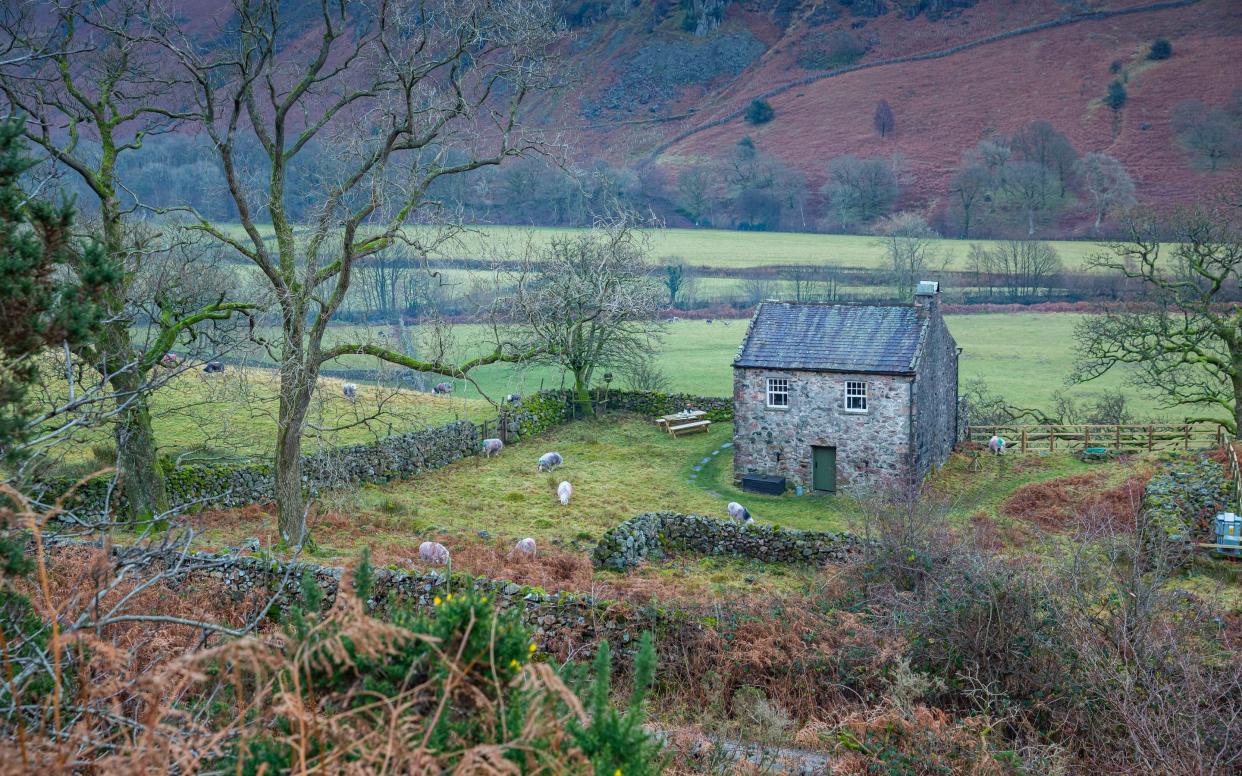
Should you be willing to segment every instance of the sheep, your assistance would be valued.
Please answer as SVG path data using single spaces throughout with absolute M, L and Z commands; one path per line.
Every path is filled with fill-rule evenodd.
M 180 364 L 181 358 L 175 353 L 170 352 L 163 355 L 160 360 L 160 364 L 165 367 L 175 367 Z
M 536 543 L 533 538 L 527 537 L 517 542 L 512 550 L 509 554 L 509 557 L 516 553 L 527 555 L 532 557 L 536 555 Z
M 482 452 L 485 457 L 489 458 L 499 454 L 503 450 L 504 444 L 502 440 L 498 438 L 489 438 L 482 440 Z
M 205 364 L 203 368 L 203 372 L 211 374 L 216 373 L 223 373 L 225 370 L 224 364 L 219 361 L 213 361 Z
M 567 481 L 562 481 L 559 485 L 557 490 L 558 498 L 563 506 L 567 506 L 573 493 L 573 486 Z
M 514 394 L 507 394 L 504 399 L 504 401 L 510 404 L 517 404 L 521 402 L 522 398 L 521 394 L 512 393 Z
M 550 472 L 559 466 L 563 465 L 563 458 L 558 452 L 547 452 L 538 459 L 537 466 L 538 470 L 542 472 Z
M 753 519 L 747 509 L 738 502 L 729 502 L 726 509 L 732 518 L 745 524 L 753 523 Z
M 706 319 L 705 321 L 706 325 L 710 325 L 713 324 L 713 319 Z
M 351 400 L 351 401 L 355 399 L 357 394 L 357 385 L 353 383 L 344 383 L 342 386 L 342 392 L 344 397 Z
M 442 394 L 446 395 L 452 393 L 454 389 L 451 383 L 442 382 L 435 385 L 432 390 L 433 394 Z
M 424 561 L 441 565 L 445 565 L 449 563 L 450 559 L 450 554 L 445 546 L 437 542 L 426 541 L 420 544 L 419 551 L 419 558 Z
M 993 436 L 988 443 L 989 450 L 995 455 L 999 455 L 1004 453 L 1006 445 L 1006 441 L 1002 438 L 998 436 Z

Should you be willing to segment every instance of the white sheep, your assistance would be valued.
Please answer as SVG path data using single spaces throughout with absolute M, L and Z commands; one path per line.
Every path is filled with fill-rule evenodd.
M 500 454 L 504 447 L 503 441 L 498 438 L 490 438 L 482 440 L 482 452 L 485 457 L 489 458 Z
M 567 506 L 573 493 L 573 486 L 567 481 L 562 481 L 559 485 L 557 491 L 558 497 L 562 505 Z
M 754 521 L 747 509 L 738 502 L 729 502 L 726 509 L 732 518 L 746 524 Z
M 988 443 L 989 450 L 995 455 L 999 455 L 1005 452 L 1006 442 L 1001 436 L 993 436 Z
M 437 542 L 426 541 L 420 544 L 419 551 L 419 556 L 421 560 L 442 565 L 448 564 L 450 560 L 450 556 L 449 552 L 445 546 Z
M 505 395 L 504 401 L 510 404 L 516 404 L 521 402 L 522 398 L 521 394 L 513 393 Z
M 563 458 L 558 452 L 547 452 L 538 459 L 537 466 L 538 470 L 542 472 L 550 472 L 563 464 Z
M 508 554 L 511 556 L 515 553 L 527 555 L 532 557 L 536 555 L 536 543 L 533 538 L 527 537 L 517 542 L 512 551 Z
M 356 398 L 358 386 L 353 383 L 344 383 L 342 387 L 342 392 L 345 398 L 352 400 Z

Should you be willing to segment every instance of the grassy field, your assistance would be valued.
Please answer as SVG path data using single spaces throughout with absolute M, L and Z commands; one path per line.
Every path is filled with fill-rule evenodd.
M 152 395 L 152 417 L 160 454 L 190 462 L 206 462 L 252 457 L 270 457 L 274 452 L 277 404 L 273 373 L 263 369 L 229 369 L 222 375 L 208 375 L 196 370 L 180 374 Z M 306 451 L 370 441 L 386 435 L 442 424 L 462 417 L 477 420 L 496 416 L 485 401 L 460 397 L 443 397 L 408 391 L 396 392 L 359 384 L 357 403 L 343 398 L 340 379 L 322 378 L 304 440 Z M 101 427 L 79 436 L 61 450 L 65 463 L 77 463 L 94 459 L 97 464 L 110 456 L 111 427 Z M 95 447 L 106 448 L 98 456 L 92 451 Z M 360 424 L 378 411 L 378 417 Z
M 659 263 L 671 257 L 679 257 L 693 265 L 735 269 L 780 264 L 820 264 L 857 267 L 882 267 L 885 263 L 884 248 L 875 237 L 863 235 L 838 235 L 792 232 L 747 232 L 712 229 L 646 229 L 637 231 L 647 242 L 651 259 Z M 471 226 L 465 233 L 441 246 L 436 258 L 502 259 L 519 255 L 528 248 L 537 249 L 558 237 L 582 233 L 582 229 L 504 226 Z M 1083 267 L 1088 256 L 1099 250 L 1098 244 L 1085 241 L 1050 241 L 1069 270 Z M 950 269 L 963 269 L 971 243 L 990 244 L 994 241 L 944 239 L 938 241 L 938 249 L 950 259 Z M 230 225 L 225 228 L 237 236 L 245 235 L 238 225 Z
M 442 541 L 469 570 L 496 576 L 509 561 L 503 554 L 518 539 L 530 535 L 551 555 L 542 564 L 572 563 L 576 567 L 574 583 L 580 591 L 599 579 L 613 584 L 615 575 L 590 573 L 586 550 L 605 531 L 643 511 L 672 510 L 724 517 L 728 500 L 744 501 L 759 522 L 806 530 L 857 530 L 858 504 L 847 496 L 763 496 L 739 492 L 732 484 L 729 425 L 717 424 L 709 433 L 676 440 L 657 430 L 647 419 L 612 416 L 598 420 L 572 423 L 505 450 L 498 459 L 468 459 L 408 481 L 366 486 L 324 498 L 311 525 L 317 542 L 315 558 L 346 563 L 366 546 L 379 562 L 400 567 L 417 566 L 417 544 L 428 539 Z M 964 458 L 956 457 L 936 476 L 935 487 L 949 507 L 951 520 L 960 526 L 981 514 L 997 517 L 999 503 L 1019 486 L 1082 472 L 1092 468 L 1067 455 L 989 460 L 982 471 L 970 472 Z M 724 594 L 742 585 L 744 575 L 767 591 L 806 583 L 805 575 L 790 567 L 736 560 L 688 558 L 646 567 L 635 574 L 642 579 L 665 579 L 696 590 Z M 201 518 L 207 546 L 229 546 L 256 534 L 266 543 L 276 537 L 273 515 L 254 507 L 244 513 L 208 514 Z M 533 462 L 548 449 L 562 453 L 566 464 L 552 474 L 537 473 Z M 554 490 L 561 480 L 572 481 L 576 492 L 568 507 L 559 504 Z M 521 565 L 503 571 L 517 575 L 533 570 Z M 693 467 L 708 459 L 697 473 Z
M 1080 316 L 1074 313 L 951 315 L 945 319 L 962 349 L 961 382 L 980 379 L 1018 405 L 1047 408 L 1059 389 L 1080 401 L 1089 402 L 1104 391 L 1125 388 L 1124 372 L 1116 371 L 1088 384 L 1069 386 L 1065 384 L 1073 364 L 1073 329 Z M 718 321 L 708 325 L 705 321 L 680 321 L 669 326 L 658 360 L 673 390 L 703 395 L 726 396 L 732 392 L 732 362 L 746 329 L 746 320 Z M 500 396 L 511 392 L 526 393 L 563 384 L 560 373 L 552 368 L 494 365 L 471 373 L 489 395 Z M 1127 390 L 1134 411 L 1143 416 L 1176 421 L 1182 414 L 1163 410 L 1131 390 Z M 473 326 L 455 326 L 455 337 L 464 353 L 472 352 L 471 345 L 483 332 Z M 374 367 L 374 360 L 364 357 L 340 358 L 338 366 Z M 476 395 L 471 385 L 457 381 L 460 396 Z M 361 332 L 341 328 L 336 336 L 357 335 Z

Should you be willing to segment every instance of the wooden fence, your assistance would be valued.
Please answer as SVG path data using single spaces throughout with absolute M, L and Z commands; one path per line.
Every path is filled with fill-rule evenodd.
M 1226 446 L 1229 434 L 1217 423 L 1199 423 L 1195 424 L 1057 425 L 1000 425 L 967 427 L 964 439 L 968 442 L 985 444 L 995 435 L 1004 439 L 1008 450 L 1024 453 L 1031 452 L 1077 451 L 1086 448 L 1102 447 L 1118 452 L 1206 449 Z
M 1236 514 L 1242 514 L 1242 467 L 1239 463 L 1239 456 L 1241 444 L 1235 441 L 1228 441 L 1225 445 L 1227 456 L 1227 474 L 1233 485 L 1233 501 L 1232 506 Z

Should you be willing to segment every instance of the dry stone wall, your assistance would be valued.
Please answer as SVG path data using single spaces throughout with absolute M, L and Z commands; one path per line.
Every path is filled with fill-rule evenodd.
M 434 597 L 469 588 L 486 591 L 502 611 L 516 607 L 540 649 L 560 658 L 590 656 L 598 640 L 606 640 L 627 655 L 627 645 L 635 645 L 644 629 L 658 634 L 672 627 L 702 627 L 694 617 L 648 608 L 635 608 L 586 595 L 548 592 L 509 581 L 436 571 L 410 571 L 376 568 L 367 607 L 380 617 L 398 607 L 412 607 L 428 612 L 434 611 Z M 221 584 L 226 595 L 237 601 L 261 601 L 269 612 L 284 613 L 299 600 L 303 578 L 309 576 L 320 589 L 326 609 L 334 605 L 346 572 L 343 568 L 238 554 L 186 553 L 171 549 L 164 551 L 116 546 L 111 549 L 118 562 L 132 564 L 136 570 L 165 572 L 172 585 L 208 580 Z M 99 545 L 46 536 L 45 543 L 51 551 Z M 260 612 L 247 612 L 248 618 Z
M 823 565 L 848 561 L 862 549 L 862 540 L 847 533 L 809 532 L 756 524 L 746 525 L 737 522 L 696 515 L 671 512 L 646 512 L 626 521 L 602 536 L 592 555 L 594 566 L 618 570 L 627 570 L 648 559 L 656 560 L 677 552 L 690 552 L 711 555 L 749 558 L 766 562 Z

